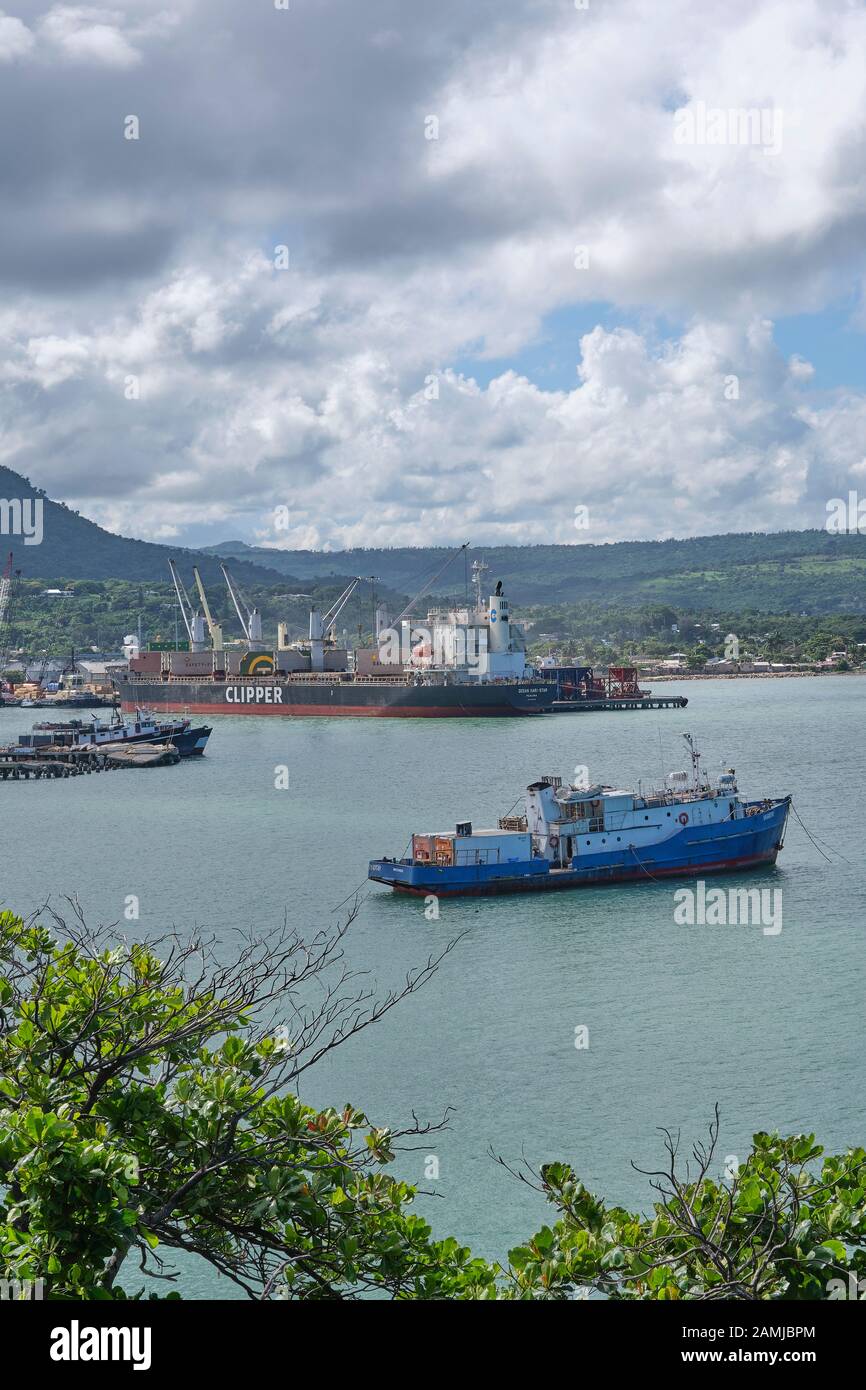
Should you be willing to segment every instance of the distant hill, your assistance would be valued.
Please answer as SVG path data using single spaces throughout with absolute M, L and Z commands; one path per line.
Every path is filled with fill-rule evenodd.
M 204 581 L 223 583 L 217 560 L 203 552 L 170 547 L 114 535 L 63 504 L 49 499 L 43 491 L 15 472 L 0 466 L 0 499 L 43 498 L 43 539 L 41 544 L 25 545 L 20 537 L 0 534 L 0 554 L 3 564 L 10 549 L 14 554 L 14 564 L 26 578 L 65 579 L 116 579 L 143 582 L 164 582 L 170 579 L 167 563 L 169 556 L 177 561 L 185 583 L 192 582 L 192 564 L 198 564 Z M 287 583 L 285 568 L 264 571 L 261 566 L 238 562 L 232 564 L 232 572 L 241 583 Z
M 800 532 L 736 533 L 678 540 L 592 544 L 483 547 L 469 554 L 487 561 L 491 584 L 502 578 L 514 603 L 548 605 L 590 602 L 616 607 L 666 603 L 679 608 L 805 613 L 866 612 L 866 535 L 831 535 L 821 529 Z M 283 571 L 304 581 L 330 574 L 375 574 L 387 586 L 411 594 L 444 562 L 449 552 L 446 548 L 358 549 L 329 553 L 251 547 L 241 542 L 228 542 L 211 549 L 210 553 Z M 464 560 L 458 556 L 434 587 L 434 593 L 459 592 L 464 584 Z
M 665 604 L 680 609 L 821 614 L 866 612 L 866 535 L 835 535 L 815 530 L 799 532 L 725 534 L 680 540 L 588 544 L 481 547 L 453 560 L 431 590 L 438 595 L 462 593 L 470 559 L 482 556 L 488 564 L 490 588 L 501 577 L 513 602 L 521 606 L 593 603 L 615 608 Z M 233 541 L 195 551 L 115 536 L 44 493 L 18 474 L 0 466 L 0 498 L 43 497 L 44 541 L 27 547 L 19 538 L 0 535 L 0 557 L 12 549 L 25 577 L 50 580 L 111 579 L 153 583 L 168 580 L 167 558 L 175 557 L 188 584 L 193 563 L 198 563 L 206 583 L 223 585 L 217 559 L 232 559 L 232 571 L 242 585 L 277 585 L 290 590 L 308 590 L 316 581 L 328 583 L 356 574 L 377 576 L 381 588 L 412 596 L 453 552 L 443 547 L 345 550 L 330 552 L 270 549 Z

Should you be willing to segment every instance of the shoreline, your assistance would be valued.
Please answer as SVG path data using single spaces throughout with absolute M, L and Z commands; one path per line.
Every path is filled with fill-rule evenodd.
M 648 675 L 640 674 L 638 678 L 639 682 L 668 682 L 711 679 L 718 680 L 769 679 L 840 677 L 854 677 L 866 675 L 862 670 L 841 671 L 800 670 L 796 671 L 712 672 L 684 672 Z

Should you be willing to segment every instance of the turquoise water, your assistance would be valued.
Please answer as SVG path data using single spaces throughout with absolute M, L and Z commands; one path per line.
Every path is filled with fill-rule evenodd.
M 677 926 L 673 918 L 675 884 L 642 884 L 527 897 L 443 902 L 439 921 L 425 920 L 423 900 L 403 900 L 371 885 L 349 935 L 348 954 L 384 991 L 452 937 L 467 933 L 428 986 L 311 1073 L 305 1096 L 316 1104 L 354 1101 L 377 1123 L 404 1124 L 414 1111 L 433 1120 L 453 1106 L 450 1128 L 400 1160 L 400 1170 L 442 1194 L 423 1205 L 439 1234 L 453 1233 L 483 1255 L 500 1255 L 544 1220 L 544 1203 L 490 1160 L 489 1147 L 513 1164 L 566 1158 L 588 1184 L 614 1201 L 646 1207 L 648 1185 L 629 1165 L 655 1166 L 661 1152 L 657 1126 L 680 1128 L 687 1141 L 702 1137 L 715 1100 L 722 1108 L 721 1156 L 743 1155 L 756 1128 L 809 1129 L 832 1147 L 866 1140 L 866 1100 L 862 1083 L 864 968 L 863 792 L 866 757 L 860 737 L 866 680 L 854 677 L 692 682 L 674 688 L 690 696 L 688 710 L 485 721 L 216 719 L 207 757 L 172 768 L 44 783 L 0 784 L 3 833 L 1 901 L 23 912 L 65 893 L 77 894 L 90 921 L 121 921 L 127 894 L 141 899 L 140 931 L 203 926 L 225 936 L 233 926 L 289 921 L 310 932 L 335 919 L 332 910 L 363 883 L 369 858 L 402 852 L 412 831 L 448 828 L 458 818 L 493 825 L 534 777 L 586 764 L 593 779 L 629 786 L 685 764 L 680 732 L 692 731 L 711 774 L 732 763 L 745 796 L 791 793 L 806 825 L 849 859 L 827 864 L 793 820 L 776 870 L 729 880 L 782 888 L 783 928 L 777 937 L 750 926 Z M 209 1275 L 187 1269 L 186 1293 L 233 1294 Z M 32 710 L 0 713 L 0 739 L 31 727 Z M 439 1158 L 439 1181 L 424 1183 L 426 1156 Z M 575 1049 L 575 1027 L 589 1027 L 589 1048 Z M 289 768 L 289 790 L 273 786 L 278 765 Z

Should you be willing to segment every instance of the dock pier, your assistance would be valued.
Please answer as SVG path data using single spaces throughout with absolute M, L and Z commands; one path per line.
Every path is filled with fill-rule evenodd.
M 571 713 L 612 710 L 654 710 L 674 708 L 682 709 L 689 703 L 685 696 L 659 696 L 649 698 L 629 697 L 590 699 L 554 700 L 551 707 L 553 713 Z
M 72 777 L 131 767 L 155 767 L 175 764 L 180 761 L 180 754 L 172 743 L 158 744 L 142 743 L 76 747 L 49 745 L 23 753 L 15 746 L 0 748 L 0 781 Z

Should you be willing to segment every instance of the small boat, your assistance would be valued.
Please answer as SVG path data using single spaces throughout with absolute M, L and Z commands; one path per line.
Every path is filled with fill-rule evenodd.
M 147 708 L 137 707 L 134 719 L 124 720 L 115 708 L 111 720 L 101 721 L 93 715 L 90 720 L 44 721 L 33 724 L 33 733 L 19 736 L 19 744 L 22 748 L 31 749 L 53 746 L 73 747 L 153 743 L 158 744 L 171 743 L 181 757 L 198 756 L 203 753 L 212 730 L 210 726 L 192 726 L 188 718 L 171 718 L 159 719 Z
M 526 789 L 524 814 L 501 818 L 496 829 L 475 830 L 470 821 L 457 822 L 454 831 L 413 834 L 409 858 L 371 860 L 367 877 L 402 893 L 442 896 L 479 895 L 537 891 L 728 872 L 773 864 L 782 847 L 792 797 L 745 800 L 739 795 L 734 768 L 726 770 L 712 787 L 700 768 L 700 756 L 690 735 L 684 735 L 692 760 L 692 772 L 671 772 L 663 788 L 645 793 L 602 785 L 567 785 L 557 776 L 543 776 Z

